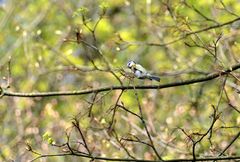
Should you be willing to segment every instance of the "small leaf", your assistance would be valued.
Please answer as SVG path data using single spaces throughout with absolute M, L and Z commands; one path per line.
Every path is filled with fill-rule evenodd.
M 74 12 L 72 17 L 78 17 L 76 16 L 84 15 L 89 11 L 88 8 L 84 7 L 81 7 Z
M 45 132 L 42 136 L 43 140 L 47 141 L 50 137 L 50 133 L 49 132 Z
M 105 11 L 108 7 L 109 9 L 109 4 L 106 2 L 104 1 L 100 3 L 99 7 L 103 10 Z
M 42 137 L 45 142 L 46 140 L 49 144 L 53 144 L 54 142 L 53 138 L 52 138 L 50 133 L 49 132 L 45 132 Z
M 81 7 L 76 11 L 82 14 L 86 14 L 88 12 L 88 8 L 84 7 Z
M 50 137 L 49 139 L 48 137 L 48 142 L 49 144 L 53 144 L 54 140 Z

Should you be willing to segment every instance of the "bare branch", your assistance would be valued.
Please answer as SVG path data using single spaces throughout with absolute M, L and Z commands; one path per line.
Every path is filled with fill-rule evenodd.
M 79 124 L 79 121 L 76 119 L 74 119 L 74 121 L 72 123 L 78 131 L 81 137 L 81 138 L 83 141 L 84 146 L 88 152 L 89 156 L 90 155 L 92 154 L 89 148 L 85 138 Z
M 111 110 L 113 110 L 112 120 L 111 121 L 109 127 L 110 132 L 113 128 L 114 120 L 114 118 L 118 107 L 118 103 L 120 99 L 123 94 L 124 90 L 122 90 L 118 97 L 114 106 Z
M 204 77 L 199 77 L 199 78 L 182 81 L 169 83 L 160 85 L 150 85 L 126 86 L 115 86 L 105 87 L 87 90 L 64 91 L 54 92 L 44 92 L 32 93 L 12 92 L 1 89 L 1 92 L 2 96 L 21 97 L 40 97 L 59 96 L 64 96 L 79 95 L 83 95 L 87 94 L 96 93 L 114 90 L 133 90 L 134 88 L 137 89 L 162 89 L 174 87 L 187 85 L 204 82 L 217 78 L 230 73 L 240 68 L 240 63 L 239 63 L 237 64 L 236 64 L 227 69 L 223 70 L 219 72 L 214 72 Z
M 151 43 L 147 42 L 149 43 L 140 42 L 130 43 L 129 41 L 129 44 L 134 45 L 140 45 L 155 46 L 167 46 L 173 44 L 186 38 L 190 36 L 195 34 L 200 33 L 211 30 L 218 28 L 225 27 L 223 26 L 229 25 L 235 22 L 240 20 L 240 17 L 237 17 L 237 18 L 230 21 L 224 23 L 218 24 L 211 26 L 201 29 L 194 31 L 193 31 L 186 33 L 182 36 L 181 36 L 178 38 L 174 40 L 168 42 L 162 43 Z
M 151 160 L 135 159 L 131 159 L 121 158 L 123 159 L 118 158 L 114 158 L 100 157 L 96 156 L 96 157 L 83 154 L 79 154 L 73 153 L 75 154 L 68 153 L 64 153 L 62 154 L 44 154 L 39 156 L 32 160 L 30 161 L 32 162 L 37 160 L 38 159 L 46 157 L 52 157 L 69 156 L 76 156 L 88 158 L 93 159 L 101 160 L 112 161 L 116 161 L 139 162 L 162 162 L 159 160 Z M 194 160 L 196 161 L 202 161 L 219 160 L 239 160 L 240 158 L 240 156 L 228 156 L 224 157 L 214 157 L 198 158 Z M 188 161 L 192 161 L 195 159 L 173 159 L 171 160 L 163 160 L 166 162 L 171 162 Z
M 240 136 L 240 130 L 237 134 L 225 148 L 219 155 L 220 156 L 222 156 L 230 147 Z
M 134 88 L 134 94 L 135 94 L 138 105 L 138 107 L 140 114 L 140 119 L 144 127 L 147 134 L 148 138 L 150 142 L 150 145 L 154 152 L 158 158 L 159 160 L 163 160 L 162 159 L 156 148 L 151 136 L 150 131 L 149 131 L 146 123 L 143 116 L 142 108 L 139 97 L 138 98 L 138 94 L 135 88 L 135 85 Z

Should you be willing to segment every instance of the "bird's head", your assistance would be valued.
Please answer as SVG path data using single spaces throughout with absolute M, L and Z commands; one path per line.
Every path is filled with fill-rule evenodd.
M 135 66 L 136 66 L 136 63 L 133 61 L 129 61 L 127 64 L 128 68 L 130 68 L 130 69 Z

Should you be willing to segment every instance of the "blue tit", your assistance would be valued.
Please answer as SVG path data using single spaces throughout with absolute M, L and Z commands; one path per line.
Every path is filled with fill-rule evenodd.
M 160 82 L 160 77 L 152 75 L 144 68 L 139 64 L 138 64 L 133 61 L 129 61 L 127 65 L 131 70 L 138 79 L 145 79 L 154 80 Z

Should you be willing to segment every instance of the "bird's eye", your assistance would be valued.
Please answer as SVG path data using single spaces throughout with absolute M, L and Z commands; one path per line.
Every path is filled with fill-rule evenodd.
M 135 62 L 133 61 L 129 61 L 127 65 L 130 69 L 132 66 L 134 66 Z
M 131 67 L 132 63 L 131 65 L 131 62 L 128 62 L 127 66 L 130 67 Z

